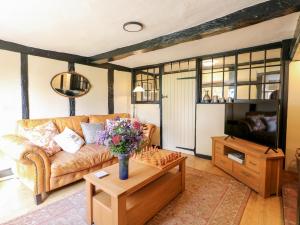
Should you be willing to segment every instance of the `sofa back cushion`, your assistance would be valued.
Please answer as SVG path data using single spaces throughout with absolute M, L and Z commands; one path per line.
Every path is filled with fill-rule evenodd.
M 80 124 L 82 122 L 88 122 L 89 118 L 88 116 L 74 116 L 70 117 L 60 117 L 56 118 L 40 119 L 28 119 L 20 120 L 17 122 L 18 128 L 17 132 L 19 135 L 19 128 L 20 126 L 26 128 L 32 128 L 42 124 L 44 124 L 50 121 L 52 121 L 56 126 L 59 132 L 59 133 L 63 132 L 66 127 L 70 128 L 82 137 L 83 137 L 83 133 Z
M 130 115 L 127 113 L 116 113 L 116 114 L 100 115 L 90 115 L 89 118 L 89 122 L 92 123 L 106 123 L 107 118 L 108 119 L 111 120 L 117 118 L 115 117 L 126 118 L 130 118 Z

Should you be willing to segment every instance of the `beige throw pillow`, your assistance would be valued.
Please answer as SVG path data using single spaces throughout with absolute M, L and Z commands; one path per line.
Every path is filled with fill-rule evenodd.
M 62 149 L 58 146 L 54 140 L 54 137 L 59 134 L 59 133 L 54 123 L 50 121 L 44 124 L 37 126 L 33 128 L 22 128 L 22 135 L 26 138 L 32 143 L 44 149 L 48 156 L 51 156 L 55 154 L 60 151 Z

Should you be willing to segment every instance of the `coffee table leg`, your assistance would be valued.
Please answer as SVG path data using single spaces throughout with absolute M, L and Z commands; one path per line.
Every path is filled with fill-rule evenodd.
M 86 182 L 86 193 L 87 209 L 87 223 L 90 225 L 94 224 L 93 223 L 93 218 L 92 211 L 93 213 L 92 206 L 92 199 L 95 192 L 95 186 L 87 181 Z
M 113 216 L 113 225 L 127 225 L 126 208 L 126 196 L 124 195 L 125 196 L 121 196 L 115 197 L 111 196 L 111 205 Z
M 183 192 L 185 189 L 185 160 L 182 160 L 179 165 L 179 170 L 181 173 L 181 182 L 182 188 L 181 192 Z

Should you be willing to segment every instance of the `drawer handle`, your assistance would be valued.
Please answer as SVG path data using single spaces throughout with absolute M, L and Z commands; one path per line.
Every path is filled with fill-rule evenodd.
M 257 164 L 251 161 L 249 161 L 249 163 L 255 166 L 257 165 Z

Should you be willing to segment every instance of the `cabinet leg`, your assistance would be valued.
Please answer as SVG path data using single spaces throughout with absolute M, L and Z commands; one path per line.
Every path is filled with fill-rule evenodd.
M 42 203 L 42 194 L 38 194 L 34 196 L 34 198 L 36 205 L 38 205 Z

